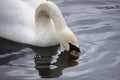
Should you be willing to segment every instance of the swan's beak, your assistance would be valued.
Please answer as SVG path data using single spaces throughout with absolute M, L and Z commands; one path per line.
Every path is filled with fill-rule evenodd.
M 70 47 L 69 51 L 71 56 L 73 57 L 71 58 L 78 59 L 80 56 L 80 49 L 74 45 L 70 43 L 69 42 Z
M 70 53 L 71 54 L 73 58 L 78 59 L 80 56 L 80 52 L 76 51 L 77 50 L 74 50 L 70 51 Z

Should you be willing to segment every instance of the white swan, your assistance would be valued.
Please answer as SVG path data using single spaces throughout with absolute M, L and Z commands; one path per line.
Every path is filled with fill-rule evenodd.
M 3 22 L 1 22 L 0 27 L 0 37 L 1 37 L 18 42 L 25 43 L 37 46 L 44 47 L 52 46 L 58 44 L 62 44 L 62 46 L 66 49 L 64 50 L 70 51 L 74 50 L 79 52 L 80 51 L 79 48 L 78 40 L 77 39 L 73 32 L 68 28 L 59 8 L 58 9 L 57 5 L 50 1 L 43 0 L 39 6 L 37 8 L 35 12 L 35 26 L 34 23 L 34 18 L 33 20 L 34 12 L 34 8 L 30 7 L 29 5 L 24 2 L 21 2 L 17 0 L 4 0 L 6 1 L 0 1 L 1 2 L 9 1 L 9 6 L 1 3 L 0 8 L 3 7 L 5 8 L 0 11 L 1 12 L 0 19 L 1 21 L 3 18 Z M 15 10 L 14 9 L 19 11 L 14 13 L 9 13 L 13 11 Z M 13 1 L 14 5 L 10 3 Z M 7 13 L 5 13 L 5 11 L 9 12 Z M 4 10 L 5 9 L 6 9 L 8 10 Z M 16 5 L 15 3 L 16 1 Z

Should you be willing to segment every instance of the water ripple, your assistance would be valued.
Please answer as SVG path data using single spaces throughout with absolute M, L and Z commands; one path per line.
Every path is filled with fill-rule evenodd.
M 82 54 L 78 60 L 74 61 L 75 60 L 70 60 L 68 53 L 59 51 L 59 46 L 55 47 L 47 48 L 42 48 L 27 46 L 21 46 L 21 44 L 11 42 L 3 40 L 0 39 L 0 48 L 1 52 L 0 59 L 0 79 L 3 80 L 8 80 L 6 79 L 15 80 L 46 80 L 46 78 L 50 80 L 103 80 L 120 80 L 120 49 L 120 33 L 119 35 L 120 29 L 120 13 L 120 1 L 118 0 L 103 0 L 101 1 L 95 0 L 51 0 L 54 1 L 59 6 L 64 16 L 67 23 L 71 30 L 75 33 L 79 40 L 80 44 L 80 48 L 83 54 Z M 41 57 L 34 58 L 35 55 Z

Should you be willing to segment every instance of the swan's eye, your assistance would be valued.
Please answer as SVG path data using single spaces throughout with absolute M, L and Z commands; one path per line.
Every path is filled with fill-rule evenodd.
M 70 43 L 69 44 L 69 49 L 70 53 L 74 58 L 78 59 L 80 55 L 80 49 L 74 45 Z

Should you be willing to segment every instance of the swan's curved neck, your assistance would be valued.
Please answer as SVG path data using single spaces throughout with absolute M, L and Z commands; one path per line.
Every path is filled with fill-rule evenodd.
M 63 14 L 62 16 L 60 9 L 56 6 L 58 5 L 56 5 L 50 1 L 46 1 L 42 3 L 41 3 L 36 10 L 35 17 L 35 21 L 38 22 L 39 20 L 39 16 L 44 14 L 44 17 L 46 15 L 48 17 L 53 20 L 54 25 L 56 30 L 59 30 L 65 27 L 66 25 L 66 23 L 63 17 Z

